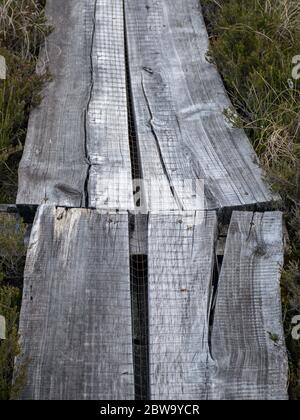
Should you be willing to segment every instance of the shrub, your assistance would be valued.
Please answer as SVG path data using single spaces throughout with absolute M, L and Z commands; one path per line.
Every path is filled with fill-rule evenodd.
M 12 385 L 12 377 L 15 357 L 19 355 L 20 351 L 18 340 L 18 328 L 19 314 L 21 299 L 21 289 L 25 258 L 25 254 L 24 237 L 26 229 L 24 224 L 11 215 L 0 214 L 0 315 L 4 316 L 6 323 L 6 331 L 7 335 L 6 340 L 0 341 L 0 400 L 12 398 L 16 397 L 24 382 L 25 376 L 25 368 L 22 364 L 15 373 L 14 383 Z
M 215 62 L 218 67 L 238 115 L 233 122 L 246 130 L 260 158 L 262 164 L 274 189 L 282 195 L 285 205 L 285 215 L 290 238 L 290 244 L 282 279 L 284 318 L 290 361 L 290 394 L 292 399 L 300 399 L 300 344 L 291 338 L 291 321 L 294 315 L 300 313 L 300 155 L 300 81 L 292 80 L 293 57 L 300 54 L 300 4 L 298 0 L 201 0 L 211 39 L 209 58 Z
M 13 376 L 14 360 L 16 356 L 20 354 L 18 331 L 18 323 L 20 299 L 20 290 L 16 288 L 5 286 L 0 286 L 0 314 L 4 316 L 6 321 L 6 333 L 7 335 L 6 340 L 0 340 L 0 400 L 6 400 L 16 397 L 20 391 L 25 379 L 25 369 L 22 365 L 15 374 L 15 380 L 12 382 Z
M 44 11 L 45 0 L 0 0 L 0 55 L 5 58 L 7 67 L 7 80 L 0 80 L 0 203 L 14 203 L 17 187 L 17 170 L 25 139 L 29 115 L 32 108 L 40 103 L 42 86 L 48 79 L 48 73 L 37 75 L 35 71 L 40 47 L 51 28 L 47 24 Z M 0 314 L 6 318 L 7 338 L 0 342 L 0 400 L 15 398 L 23 385 L 25 377 L 25 366 L 18 367 L 12 383 L 14 360 L 20 351 L 18 343 L 18 327 L 22 280 L 25 255 L 25 249 L 23 243 L 25 231 L 25 226 L 13 217 L 0 215 Z
M 11 203 L 15 201 L 17 186 L 17 169 L 25 138 L 29 115 L 32 108 L 40 103 L 41 97 L 40 93 L 43 85 L 48 79 L 47 73 L 43 75 L 37 75 L 35 70 L 40 47 L 51 28 L 47 25 L 43 6 L 45 2 L 41 0 L 0 0 L 0 54 L 6 59 L 7 69 L 7 80 L 0 80 L 0 202 Z

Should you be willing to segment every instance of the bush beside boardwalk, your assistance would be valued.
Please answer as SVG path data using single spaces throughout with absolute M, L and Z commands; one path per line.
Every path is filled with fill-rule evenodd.
M 50 29 L 46 22 L 44 11 L 45 0 L 0 0 L 0 55 L 6 64 L 6 79 L 0 80 L 0 204 L 14 203 L 17 191 L 17 170 L 25 139 L 30 110 L 41 101 L 40 93 L 43 85 L 49 77 L 47 72 L 43 75 L 37 75 L 35 70 L 40 47 Z M 19 352 L 18 337 L 18 323 L 25 252 L 23 244 L 25 226 L 14 217 L 0 214 L 0 315 L 4 316 L 6 321 L 6 340 L 0 340 L 0 400 L 7 400 L 16 396 L 24 380 L 25 370 L 22 366 L 16 377 L 15 385 L 12 387 L 12 375 L 14 359 Z
M 295 67 L 296 57 L 300 55 L 300 1 L 290 0 L 201 0 L 211 40 L 209 58 L 215 62 L 222 76 L 236 110 L 225 110 L 228 116 L 236 125 L 246 129 L 269 179 L 275 191 L 279 192 L 284 201 L 285 216 L 290 240 L 282 281 L 284 319 L 290 359 L 290 395 L 292 399 L 300 399 L 300 343 L 292 338 L 291 334 L 293 317 L 300 314 L 300 86 Z

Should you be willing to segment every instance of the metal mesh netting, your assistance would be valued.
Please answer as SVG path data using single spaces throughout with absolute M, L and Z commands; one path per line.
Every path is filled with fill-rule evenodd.
M 137 400 L 149 400 L 149 338 L 148 313 L 148 258 L 146 254 L 147 242 L 147 216 L 143 215 L 131 215 L 130 219 L 131 245 L 130 266 L 131 288 L 132 319 L 133 337 L 133 350 L 134 366 L 135 388 L 135 396 Z M 125 53 L 127 96 L 128 120 L 129 140 L 131 163 L 132 179 L 138 183 L 133 185 L 133 190 L 134 196 L 140 193 L 140 186 L 137 180 L 142 180 L 142 172 L 139 153 L 138 142 L 135 125 L 133 107 L 128 57 L 127 39 L 125 31 Z M 138 209 L 141 204 L 140 199 L 135 199 L 135 207 Z
M 146 255 L 131 255 L 130 260 L 131 284 L 132 315 L 133 325 L 133 343 L 135 388 L 136 400 L 142 400 L 149 399 L 149 338 L 148 315 L 148 283 L 147 279 L 148 273 L 148 260 Z

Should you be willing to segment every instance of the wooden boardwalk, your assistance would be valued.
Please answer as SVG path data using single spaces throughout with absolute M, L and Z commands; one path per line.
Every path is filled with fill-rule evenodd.
M 279 280 L 283 261 L 282 213 L 271 211 L 273 201 L 279 199 L 270 192 L 252 147 L 244 132 L 231 126 L 224 116 L 223 110 L 231 106 L 217 69 L 205 59 L 209 43 L 199 0 L 47 0 L 47 13 L 55 28 L 41 54 L 40 66 L 48 64 L 54 80 L 45 87 L 43 103 L 31 113 L 25 149 L 20 166 L 17 204 L 22 207 L 37 206 L 37 211 L 28 249 L 20 327 L 23 360 L 28 362 L 27 381 L 21 399 L 84 399 L 89 400 L 149 398 L 162 400 L 253 399 L 287 399 L 287 360 L 282 323 Z M 222 258 L 219 252 L 224 211 L 231 221 Z
M 138 165 L 143 178 L 147 184 L 154 184 L 154 188 L 144 188 L 147 211 L 217 209 L 269 203 L 273 198 L 263 178 L 254 151 L 242 130 L 232 128 L 223 115 L 224 109 L 229 108 L 230 103 L 215 67 L 207 62 L 205 56 L 208 46 L 208 39 L 198 0 L 77 0 L 76 5 L 71 1 L 48 0 L 48 13 L 57 28 L 50 36 L 42 59 L 46 57 L 54 80 L 46 89 L 43 104 L 32 113 L 24 154 L 20 167 L 18 203 L 38 205 L 45 203 L 63 206 L 129 210 L 133 210 L 132 167 Z M 134 162 L 130 160 L 128 113 L 133 119 L 135 141 L 138 152 Z M 204 181 L 205 197 L 201 202 L 195 199 L 194 189 L 186 186 L 198 180 Z M 125 54 L 128 61 L 128 83 L 126 79 Z
M 217 366 L 217 373 L 213 383 L 212 394 L 213 399 L 257 399 L 276 400 L 284 398 L 287 381 L 287 363 L 281 311 L 280 286 L 280 277 L 283 264 L 282 216 L 279 212 L 259 213 L 235 212 L 232 217 L 226 244 L 224 259 L 219 279 L 218 294 L 212 332 L 212 356 Z
M 25 281 L 20 330 L 25 358 L 29 358 L 28 381 L 23 394 L 23 398 L 34 399 L 134 399 L 134 393 L 129 262 L 128 215 L 111 213 L 109 215 L 87 210 L 67 210 L 50 206 L 42 206 L 38 211 L 30 240 L 25 271 Z
M 218 234 L 216 212 L 180 212 L 171 214 L 150 214 L 148 232 L 148 291 L 149 367 L 149 398 L 154 399 L 201 399 L 285 399 L 287 395 L 287 363 L 281 317 L 280 290 L 279 280 L 283 260 L 282 215 L 278 212 L 257 213 L 245 212 L 233 213 L 217 290 L 217 299 L 213 299 L 214 276 L 217 268 L 215 259 Z M 45 205 L 38 210 L 30 241 L 25 272 L 25 284 L 20 326 L 24 361 L 29 359 L 28 382 L 22 397 L 30 399 L 134 399 L 134 373 L 132 327 L 133 323 L 130 290 L 130 273 L 129 226 L 127 213 L 103 213 L 95 210 L 75 209 L 66 210 Z

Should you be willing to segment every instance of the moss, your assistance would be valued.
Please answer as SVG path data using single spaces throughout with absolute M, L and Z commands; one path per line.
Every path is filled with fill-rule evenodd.
M 293 63 L 292 58 L 300 53 L 300 3 L 294 0 L 210 0 L 201 0 L 211 39 L 209 57 L 218 67 L 238 115 L 233 122 L 246 130 L 260 158 L 262 164 L 275 191 L 279 192 L 284 201 L 285 216 L 290 238 L 290 245 L 286 257 L 285 267 L 282 278 L 282 289 L 285 327 L 290 363 L 290 395 L 292 399 L 300 399 L 300 343 L 291 338 L 292 317 L 300 314 L 300 154 L 300 80 L 292 80 Z M 234 114 L 227 111 L 227 115 Z

